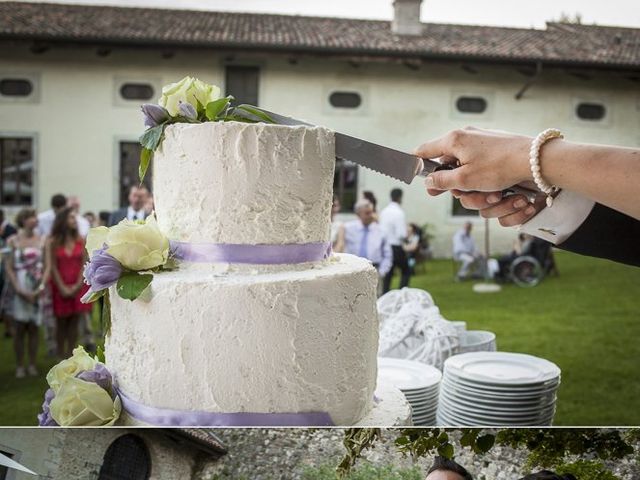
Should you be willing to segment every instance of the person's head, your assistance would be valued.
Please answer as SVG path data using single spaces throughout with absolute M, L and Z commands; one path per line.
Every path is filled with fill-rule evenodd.
M 469 221 L 468 221 L 464 223 L 464 227 L 463 227 L 466 233 L 469 234 L 471 233 L 473 226 L 473 224 Z
M 473 480 L 472 475 L 463 467 L 454 461 L 438 456 L 437 455 L 432 466 L 427 473 L 425 480 Z
M 332 218 L 341 211 L 341 203 L 339 197 L 336 195 L 334 195 L 333 198 L 331 213 Z
M 372 205 L 374 212 L 376 211 L 377 205 L 377 200 L 373 192 L 369 191 L 364 191 L 363 194 L 363 198 L 369 201 Z
M 130 188 L 128 199 L 129 206 L 135 210 L 138 211 L 144 208 L 147 201 L 148 193 L 148 189 L 144 186 L 135 185 Z
M 96 226 L 96 220 L 97 222 L 96 216 L 93 212 L 89 211 L 88 211 L 84 213 L 83 216 L 89 223 L 92 227 L 95 226 Z
M 539 472 L 530 474 L 523 477 L 519 480 L 578 480 L 575 476 L 571 474 L 567 474 L 561 475 L 548 470 L 544 470 Z
M 147 190 L 147 195 L 144 207 L 145 212 L 149 215 L 153 212 L 155 207 L 153 195 L 149 192 Z
M 98 226 L 108 226 L 111 214 L 111 212 L 107 211 L 100 211 L 98 215 Z
M 37 214 L 35 210 L 31 208 L 23 208 L 17 213 L 16 218 L 16 224 L 18 228 L 30 231 L 34 230 L 38 224 Z
M 56 213 L 60 211 L 67 206 L 67 198 L 62 194 L 56 194 L 51 197 L 51 201 L 50 203 L 52 210 Z
M 402 202 L 403 193 L 401 189 L 397 188 L 391 190 L 390 196 L 391 200 L 392 201 L 399 204 Z
M 413 235 L 418 234 L 418 233 L 420 230 L 418 226 L 414 223 L 409 223 L 407 227 L 409 236 L 410 235 Z
M 79 236 L 77 220 L 75 213 L 71 207 L 67 207 L 57 213 L 52 227 L 51 234 L 54 244 L 59 245 L 63 244 L 68 238 L 75 239 Z
M 78 196 L 72 195 L 74 196 L 69 196 L 67 200 L 67 206 L 73 209 L 74 213 L 78 214 L 80 210 L 80 200 Z
M 374 213 L 372 204 L 366 199 L 362 199 L 357 202 L 354 207 L 354 211 L 364 226 L 371 224 L 374 220 Z

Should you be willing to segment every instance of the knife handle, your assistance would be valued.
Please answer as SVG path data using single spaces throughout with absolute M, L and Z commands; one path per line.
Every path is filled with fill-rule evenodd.
M 517 195 L 522 195 L 526 197 L 529 203 L 534 203 L 539 192 L 527 189 L 516 185 L 502 190 L 502 194 L 503 198 L 505 197 Z M 457 167 L 452 165 L 444 164 L 443 165 L 436 167 L 434 171 L 447 170 L 452 170 Z

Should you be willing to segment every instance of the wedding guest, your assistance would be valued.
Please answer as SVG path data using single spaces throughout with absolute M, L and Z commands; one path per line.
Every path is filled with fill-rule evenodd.
M 424 158 L 442 158 L 443 162 L 460 164 L 460 168 L 435 172 L 425 180 L 428 193 L 434 195 L 449 191 L 460 200 L 465 208 L 479 210 L 482 217 L 497 218 L 502 226 L 519 226 L 522 231 L 543 239 L 562 249 L 585 255 L 600 257 L 640 267 L 640 251 L 637 247 L 640 237 L 640 197 L 636 194 L 640 179 L 640 150 L 634 148 L 576 143 L 557 138 L 546 141 L 537 155 L 536 171 L 546 185 L 557 187 L 551 206 L 547 206 L 547 195 L 540 193 L 537 200 L 531 204 L 521 195 L 503 197 L 500 191 L 514 185 L 519 185 L 539 192 L 535 184 L 529 157 L 533 137 L 473 128 L 451 131 L 440 138 L 427 142 L 416 150 L 416 154 Z
M 100 211 L 98 215 L 97 224 L 96 226 L 109 226 L 110 216 L 111 216 L 111 212 L 107 211 Z
M 409 223 L 407 230 L 407 234 L 402 247 L 407 257 L 411 273 L 413 276 L 415 273 L 415 266 L 419 257 L 422 240 L 421 229 L 414 223 Z
M 38 214 L 38 232 L 40 236 L 45 237 L 49 236 L 57 213 L 59 212 L 67 206 L 67 199 L 65 195 L 61 194 L 56 194 L 51 197 L 50 204 L 52 208 Z
M 90 221 L 80 214 L 80 201 L 78 196 L 73 195 L 68 197 L 67 203 L 67 207 L 71 208 L 76 218 L 78 226 L 78 232 L 82 238 L 86 238 L 91 227 Z
M 56 217 L 50 237 L 47 241 L 46 250 L 46 263 L 51 272 L 51 285 L 54 314 L 56 318 L 56 329 L 57 353 L 62 359 L 70 356 L 77 343 L 79 323 L 82 314 L 90 312 L 92 305 L 81 303 L 80 299 L 88 288 L 83 280 L 83 267 L 87 260 L 87 256 L 84 246 L 84 241 L 78 231 L 77 217 L 69 207 L 61 211 Z
M 462 262 L 456 276 L 458 280 L 464 280 L 468 278 L 472 275 L 476 278 L 483 278 L 486 270 L 486 260 L 482 254 L 477 250 L 475 242 L 471 234 L 473 224 L 467 220 L 462 228 L 455 233 L 453 237 L 453 257 L 455 261 Z
M 473 476 L 463 467 L 454 461 L 443 457 L 437 456 L 434 461 L 425 478 L 425 480 L 473 480 Z
M 401 189 L 395 188 L 390 193 L 391 200 L 390 204 L 381 211 L 379 218 L 379 223 L 387 239 L 391 246 L 393 255 L 393 262 L 391 267 L 384 278 L 383 287 L 383 294 L 389 291 L 393 275 L 396 268 L 401 271 L 400 288 L 408 286 L 410 275 L 410 270 L 405 252 L 402 247 L 403 242 L 407 231 L 406 216 L 401 206 L 403 194 Z
M 90 211 L 88 211 L 83 214 L 83 216 L 89 223 L 89 227 L 92 228 L 98 226 L 97 223 L 97 218 L 94 212 Z
M 130 189 L 128 199 L 129 205 L 113 212 L 110 217 L 108 226 L 112 226 L 117 224 L 124 219 L 135 220 L 143 220 L 149 215 L 145 210 L 145 206 L 148 206 L 148 198 L 149 192 L 145 186 L 134 185 Z
M 560 475 L 548 470 L 544 470 L 539 472 L 530 474 L 523 477 L 519 480 L 578 480 L 575 476 L 571 474 Z
M 24 378 L 27 374 L 34 376 L 38 374 L 36 366 L 38 344 L 39 340 L 39 326 L 41 322 L 41 314 L 39 298 L 42 292 L 48 273 L 44 271 L 43 262 L 43 255 L 44 237 L 37 232 L 38 220 L 35 210 L 28 208 L 20 210 L 16 218 L 16 222 L 19 229 L 18 233 L 10 238 L 8 242 L 10 252 L 5 263 L 7 276 L 13 290 L 11 315 L 15 325 L 14 347 L 16 358 L 16 378 Z M 27 343 L 28 366 L 25 372 L 24 358 L 25 354 L 25 339 Z
M 334 195 L 333 200 L 331 212 L 331 221 L 330 240 L 332 244 L 332 248 L 334 252 L 339 253 L 344 251 L 344 242 L 343 236 L 340 235 L 340 231 L 343 225 L 343 222 L 337 219 L 337 215 L 341 212 L 341 204 L 338 196 Z
M 373 206 L 368 200 L 362 199 L 356 203 L 354 210 L 358 218 L 343 225 L 340 236 L 344 239 L 344 252 L 369 259 L 378 271 L 379 277 L 384 277 L 392 266 L 392 255 L 390 245 L 378 223 L 374 222 Z
M 377 210 L 377 199 L 372 191 L 364 191 L 363 194 L 363 198 L 369 201 L 372 205 L 373 209 L 374 221 L 378 222 L 379 218 Z

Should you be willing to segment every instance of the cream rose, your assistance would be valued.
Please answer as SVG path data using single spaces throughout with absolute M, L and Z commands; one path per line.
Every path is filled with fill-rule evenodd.
M 159 104 L 167 110 L 171 116 L 176 116 L 180 114 L 179 107 L 181 103 L 189 103 L 197 110 L 198 102 L 205 107 L 208 103 L 220 98 L 220 89 L 216 86 L 207 84 L 197 79 L 187 76 L 178 82 L 167 85 L 162 89 L 162 93 Z
M 98 362 L 88 354 L 81 345 L 73 350 L 73 356 L 60 362 L 50 369 L 46 377 L 47 382 L 54 392 L 57 394 L 60 389 L 62 384 L 69 378 L 73 378 L 79 373 L 86 370 L 93 370 Z
M 169 254 L 169 241 L 159 230 L 154 216 L 150 215 L 145 222 L 135 222 L 126 219 L 111 228 L 101 227 L 91 229 L 87 238 L 86 247 L 89 254 L 107 245 L 106 252 L 117 260 L 124 268 L 135 271 L 149 270 L 165 264 Z
M 112 426 L 119 417 L 122 409 L 119 397 L 113 400 L 107 391 L 96 384 L 75 378 L 69 377 L 63 383 L 50 404 L 50 415 L 59 426 Z

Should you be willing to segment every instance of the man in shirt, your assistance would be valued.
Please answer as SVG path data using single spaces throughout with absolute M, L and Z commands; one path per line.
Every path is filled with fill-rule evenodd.
M 461 262 L 461 266 L 457 273 L 457 279 L 462 280 L 467 279 L 473 270 L 478 270 L 475 274 L 477 278 L 483 278 L 486 267 L 486 261 L 483 255 L 478 252 L 476 248 L 475 241 L 471 235 L 472 227 L 472 222 L 465 222 L 463 228 L 456 232 L 453 237 L 453 256 L 454 260 Z
M 117 224 L 124 219 L 135 220 L 144 220 L 148 215 L 145 208 L 148 198 L 149 192 L 145 186 L 134 185 L 130 189 L 128 199 L 129 205 L 128 207 L 124 207 L 113 212 L 109 220 L 109 227 Z
M 403 193 L 401 189 L 395 189 L 391 190 L 391 203 L 381 211 L 379 219 L 380 226 L 385 234 L 387 239 L 391 246 L 393 257 L 393 261 L 392 266 L 384 278 L 383 293 L 388 292 L 395 269 L 399 268 L 401 272 L 400 288 L 407 287 L 409 283 L 410 273 L 410 269 L 407 256 L 402 246 L 407 233 L 406 215 L 401 206 Z
M 67 206 L 67 198 L 62 194 L 56 194 L 51 197 L 51 209 L 45 211 L 38 214 L 38 221 L 37 232 L 42 236 L 49 236 L 55 220 L 56 215 Z
M 348 222 L 343 225 L 344 239 L 344 252 L 366 258 L 371 261 L 374 266 L 378 271 L 379 276 L 383 277 L 391 267 L 392 261 L 392 255 L 390 246 L 379 225 L 374 222 L 374 213 L 372 204 L 367 200 L 360 200 L 356 204 L 354 209 L 358 219 Z

